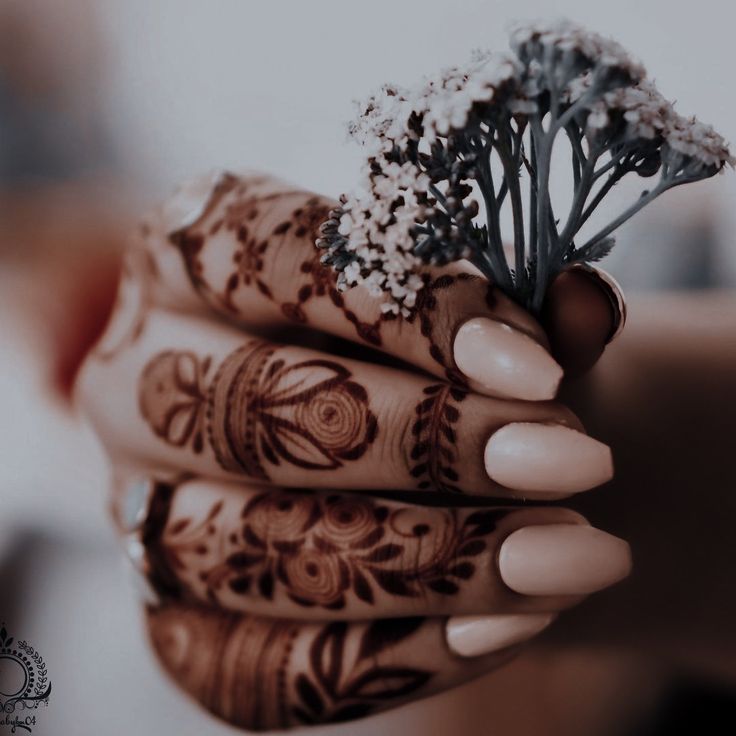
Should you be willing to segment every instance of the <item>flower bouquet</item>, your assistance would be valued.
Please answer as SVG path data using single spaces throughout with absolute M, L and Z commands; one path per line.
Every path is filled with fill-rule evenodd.
M 722 136 L 693 117 L 682 117 L 647 78 L 645 70 L 619 44 L 567 21 L 521 24 L 511 30 L 511 54 L 476 52 L 467 66 L 450 68 L 410 90 L 387 84 L 360 106 L 360 114 L 350 126 L 351 135 L 366 147 L 366 157 L 361 186 L 342 200 L 322 227 L 317 246 L 325 250 L 322 261 L 337 270 L 342 290 L 361 283 L 377 296 L 385 293 L 384 316 L 409 316 L 424 282 L 417 271 L 423 263 L 440 265 L 466 258 L 500 289 L 534 313 L 540 312 L 548 284 L 560 271 L 572 264 L 599 261 L 614 247 L 614 231 L 662 193 L 674 187 L 713 176 L 734 161 Z M 581 231 L 610 190 L 627 175 L 647 181 L 639 196 L 601 228 L 581 238 Z M 550 185 L 551 162 L 561 154 L 570 160 L 572 200 L 564 209 L 557 206 Z M 507 258 L 500 223 L 511 212 L 513 254 Z

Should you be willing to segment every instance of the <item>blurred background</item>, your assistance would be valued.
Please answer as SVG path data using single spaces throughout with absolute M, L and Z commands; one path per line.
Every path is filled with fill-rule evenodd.
M 34 734 L 88 734 L 231 733 L 179 696 L 159 674 L 141 636 L 137 604 L 130 592 L 106 515 L 106 462 L 92 435 L 49 387 L 68 389 L 75 357 L 73 341 L 60 367 L 49 360 L 74 322 L 96 322 L 113 287 L 116 261 L 128 229 L 141 212 L 186 178 L 217 167 L 262 169 L 334 197 L 353 186 L 360 160 L 360 148 L 347 142 L 345 124 L 353 115 L 353 102 L 387 80 L 406 85 L 443 66 L 465 61 L 473 48 L 505 49 L 509 21 L 549 15 L 549 4 L 530 0 L 327 1 L 249 3 L 237 0 L 0 0 L 0 471 L 0 617 L 17 638 L 26 638 L 45 655 L 54 690 Z M 501 685 L 492 676 L 432 702 L 350 727 L 354 734 L 383 733 L 613 734 L 656 733 L 636 728 L 676 695 L 679 703 L 694 695 L 662 663 L 619 641 L 616 647 L 598 649 L 594 658 L 582 643 L 560 651 L 541 648 L 508 669 Z M 681 114 L 694 113 L 736 143 L 733 43 L 734 4 L 721 0 L 697 2 L 556 0 L 554 11 L 613 37 L 638 56 Z M 729 174 L 667 194 L 619 231 L 619 245 L 605 265 L 630 293 L 733 288 L 736 283 L 736 175 Z M 731 666 L 726 677 L 706 697 L 731 704 Z M 638 193 L 622 184 L 612 195 L 609 209 Z M 496 731 L 467 721 L 469 712 L 496 719 Z M 80 281 L 93 287 L 81 294 Z

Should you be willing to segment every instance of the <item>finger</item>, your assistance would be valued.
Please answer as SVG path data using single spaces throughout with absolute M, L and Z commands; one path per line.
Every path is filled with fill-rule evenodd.
M 554 612 L 577 603 L 581 597 L 613 584 L 628 574 L 631 558 L 626 542 L 588 526 L 581 516 L 563 508 L 431 508 L 357 495 L 292 492 L 196 480 L 174 486 L 158 485 L 142 535 L 151 581 L 164 581 L 167 593 L 239 612 L 299 619 L 359 619 L 385 617 Z
M 150 641 L 165 670 L 181 688 L 213 714 L 238 727 L 258 731 L 353 720 L 455 687 L 503 664 L 518 651 L 518 644 L 543 629 L 550 621 L 550 616 L 506 617 L 456 621 L 436 618 L 387 619 L 369 622 L 297 622 L 228 613 L 179 604 L 147 609 L 146 617 Z
M 420 490 L 431 489 L 490 495 L 532 495 L 545 499 L 588 489 L 608 480 L 613 472 L 609 448 L 584 434 L 578 421 L 565 409 L 552 403 L 512 402 L 467 393 L 455 387 L 395 369 L 326 355 L 312 350 L 251 339 L 232 327 L 153 309 L 138 338 L 110 359 L 93 356 L 85 366 L 78 386 L 88 414 L 113 455 L 156 469 L 177 469 L 212 478 L 245 477 L 282 486 L 353 489 Z
M 545 337 L 536 320 L 480 277 L 455 270 L 428 271 L 415 308 L 407 317 L 382 311 L 383 297 L 371 295 L 362 285 L 341 294 L 335 289 L 335 273 L 320 264 L 320 251 L 314 246 L 322 223 L 336 203 L 265 176 L 241 177 L 227 174 L 204 179 L 185 188 L 143 226 L 140 245 L 152 255 L 158 276 L 151 285 L 157 303 L 180 310 L 202 311 L 208 308 L 253 330 L 274 329 L 291 322 L 373 346 L 442 378 L 467 384 L 483 394 L 527 400 L 553 399 L 563 372 L 545 349 Z
M 560 274 L 550 286 L 543 309 L 541 320 L 548 336 L 553 354 L 563 367 L 568 378 L 578 376 L 588 371 L 602 355 L 605 348 L 623 329 L 626 314 L 624 298 L 619 286 L 611 276 L 600 270 L 585 266 L 577 266 Z

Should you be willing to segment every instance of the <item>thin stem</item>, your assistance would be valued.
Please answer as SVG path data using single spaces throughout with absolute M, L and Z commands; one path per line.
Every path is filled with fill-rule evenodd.
M 573 119 L 575 115 L 591 101 L 596 99 L 599 95 L 599 93 L 595 86 L 592 86 L 558 118 L 552 121 L 548 134 L 554 137 L 559 129 L 564 127 Z
M 530 150 L 531 161 L 527 168 L 530 177 L 529 194 L 530 232 L 529 238 L 530 248 L 530 257 L 536 260 L 538 235 L 536 214 L 537 208 L 536 169 L 536 145 L 533 137 L 530 133 Z
M 604 184 L 601 187 L 591 202 L 587 206 L 581 215 L 580 219 L 575 230 L 576 234 L 582 227 L 613 186 L 621 179 L 627 170 L 623 169 L 611 174 Z
M 594 176 L 594 180 L 597 180 L 606 173 L 620 164 L 622 160 L 628 156 L 631 152 L 636 150 L 637 146 L 633 145 L 629 145 L 621 149 L 621 150 L 617 156 L 612 155 L 609 161 L 595 172 Z M 604 150 L 601 150 L 601 156 Z
M 578 229 L 578 220 L 583 210 L 586 201 L 590 193 L 593 182 L 593 176 L 595 160 L 592 158 L 587 160 L 582 172 L 580 183 L 576 190 L 570 212 L 566 223 L 560 236 L 558 248 L 556 249 L 555 258 L 559 260 L 567 248 Z
M 536 280 L 531 306 L 533 312 L 538 314 L 541 308 L 547 283 L 548 275 L 549 238 L 550 234 L 549 221 L 551 206 L 549 195 L 549 173 L 551 160 L 552 146 L 554 135 L 545 135 L 539 117 L 535 115 L 532 119 L 532 134 L 538 138 L 539 156 L 537 171 L 537 194 L 538 198 L 537 225 L 539 241 L 537 249 Z
M 446 199 L 444 195 L 434 184 L 430 184 L 429 187 L 430 192 L 434 195 L 437 200 L 445 207 L 446 203 Z
M 526 251 L 522 200 L 517 166 L 507 138 L 497 136 L 497 150 L 501 159 L 504 170 L 504 174 L 511 200 L 513 220 L 516 287 L 523 287 L 526 279 L 525 266 Z
M 495 282 L 505 291 L 511 293 L 513 285 L 505 255 L 500 230 L 500 221 L 492 175 L 490 167 L 490 150 L 483 146 L 484 155 L 480 159 L 479 169 L 480 175 L 480 187 L 484 202 L 487 220 L 488 246 L 486 256 L 491 266 Z
M 662 180 L 654 189 L 643 195 L 636 202 L 590 239 L 580 249 L 587 248 L 606 237 L 623 224 L 645 206 L 651 202 L 658 196 L 671 187 L 683 182 L 678 182 L 674 180 Z

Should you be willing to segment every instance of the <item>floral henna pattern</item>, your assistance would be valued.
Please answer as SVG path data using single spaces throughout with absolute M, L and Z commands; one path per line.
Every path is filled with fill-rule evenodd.
M 349 628 L 346 622 L 334 622 L 324 627 L 312 642 L 309 652 L 309 670 L 297 674 L 294 684 L 298 702 L 292 706 L 291 715 L 300 724 L 336 723 L 365 717 L 385 701 L 402 698 L 416 692 L 428 683 L 434 673 L 426 669 L 396 665 L 383 665 L 376 660 L 382 651 L 407 639 L 420 629 L 424 620 L 418 617 L 393 620 L 381 620 L 371 623 L 362 634 L 356 654 L 349 656 L 347 644 Z
M 380 345 L 380 318 L 372 322 L 365 322 L 346 306 L 343 296 L 336 290 L 336 277 L 332 269 L 321 264 L 317 250 L 299 264 L 299 273 L 304 279 L 287 295 L 277 293 L 282 291 L 264 275 L 271 247 L 285 239 L 315 241 L 320 224 L 327 218 L 330 208 L 328 200 L 296 191 L 282 191 L 265 194 L 252 191 L 262 180 L 245 179 L 226 173 L 221 176 L 201 214 L 195 222 L 169 234 L 168 239 L 181 253 L 189 279 L 196 291 L 215 308 L 237 316 L 241 314 L 234 297 L 241 288 L 254 288 L 265 298 L 276 304 L 288 319 L 301 324 L 308 323 L 305 306 L 312 299 L 328 297 L 354 327 L 359 336 L 371 344 Z M 222 231 L 233 235 L 236 245 L 231 255 L 232 269 L 221 287 L 215 287 L 205 273 L 203 254 L 205 249 Z M 269 217 L 274 207 L 281 206 L 290 199 L 295 199 L 297 204 L 288 217 L 274 226 Z M 228 248 L 228 244 L 218 243 L 218 247 Z
M 336 495 L 323 496 L 297 492 L 273 491 L 256 495 L 244 505 L 239 519 L 228 518 L 221 502 L 215 503 L 201 522 L 188 517 L 169 519 L 159 530 L 158 556 L 164 555 L 163 567 L 172 573 L 161 578 L 175 576 L 193 595 L 227 607 L 227 599 L 236 596 L 257 596 L 271 601 L 280 592 L 300 606 L 320 606 L 334 611 L 344 608 L 350 596 L 367 604 L 375 604 L 377 591 L 408 598 L 425 596 L 431 592 L 444 596 L 457 595 L 463 582 L 471 579 L 477 570 L 473 559 L 488 549 L 487 536 L 493 532 L 504 511 L 481 510 L 462 517 L 456 509 L 433 509 L 431 514 L 420 507 L 392 507 L 370 498 Z
M 212 360 L 208 357 L 201 360 L 192 352 L 164 351 L 146 365 L 140 377 L 139 406 L 140 412 L 156 435 L 176 448 L 191 445 L 191 449 L 198 454 L 203 450 L 206 390 L 205 382 Z
M 253 731 L 270 730 L 321 723 L 334 723 L 360 718 L 411 696 L 429 684 L 436 673 L 432 669 L 397 663 L 391 648 L 407 643 L 422 630 L 424 619 L 414 618 L 375 621 L 369 624 L 332 623 L 317 627 L 310 625 L 305 628 L 291 621 L 209 611 L 199 606 L 180 606 L 148 609 L 148 620 L 152 643 L 162 662 L 178 684 L 198 700 L 205 708 L 234 725 Z M 294 654 L 303 639 L 306 653 L 297 666 Z
M 278 347 L 268 343 L 251 343 L 235 351 L 222 362 L 205 389 L 205 381 L 211 365 L 211 358 L 200 359 L 191 352 L 166 351 L 157 355 L 144 367 L 139 382 L 139 407 L 144 418 L 157 436 L 176 447 L 184 447 L 191 439 L 194 452 L 202 452 L 203 425 L 218 463 L 226 470 L 243 473 L 253 478 L 269 480 L 267 466 L 278 466 L 283 462 L 306 469 L 332 470 L 361 457 L 376 438 L 378 427 L 376 418 L 369 408 L 368 394 L 363 386 L 352 380 L 350 371 L 338 363 L 320 359 L 307 360 L 291 365 L 275 357 Z
M 436 384 L 424 388 L 425 398 L 415 407 L 416 419 L 412 427 L 414 443 L 410 453 L 410 474 L 418 480 L 418 488 L 423 490 L 430 489 L 458 493 L 462 492 L 458 485 L 460 478 L 455 466 L 458 459 L 454 426 L 460 418 L 460 411 L 456 405 L 463 401 L 467 395 L 467 391 L 448 384 Z

